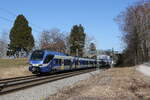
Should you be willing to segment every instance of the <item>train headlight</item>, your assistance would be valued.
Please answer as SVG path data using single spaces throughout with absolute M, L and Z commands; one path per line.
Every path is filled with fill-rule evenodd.
M 31 64 L 28 66 L 40 67 L 45 67 L 49 65 L 47 64 Z
M 40 65 L 38 64 L 32 64 L 32 66 L 38 67 Z

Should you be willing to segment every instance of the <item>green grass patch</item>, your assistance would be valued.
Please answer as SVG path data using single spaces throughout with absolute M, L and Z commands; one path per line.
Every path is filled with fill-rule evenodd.
M 15 59 L 0 59 L 0 67 L 6 68 L 7 67 L 15 67 L 28 66 L 28 59 L 26 58 L 17 58 Z

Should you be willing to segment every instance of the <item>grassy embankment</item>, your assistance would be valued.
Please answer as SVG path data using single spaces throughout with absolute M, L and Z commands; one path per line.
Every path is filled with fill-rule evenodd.
M 135 69 L 137 67 L 129 67 L 131 68 L 125 67 L 127 68 L 113 68 L 105 71 L 97 75 L 91 76 L 92 77 L 86 80 L 82 81 L 81 81 L 71 86 L 66 87 L 55 94 L 46 99 L 47 100 L 150 100 L 150 78 L 147 76 L 146 76 L 139 72 Z
M 0 59 L 0 78 L 9 78 L 13 77 L 22 76 L 30 75 L 31 74 L 28 70 L 28 59 L 26 58 L 18 58 L 16 59 Z
M 16 59 L 0 59 L 0 68 L 5 68 L 16 67 L 27 66 L 28 64 L 28 59 L 26 58 L 18 58 Z

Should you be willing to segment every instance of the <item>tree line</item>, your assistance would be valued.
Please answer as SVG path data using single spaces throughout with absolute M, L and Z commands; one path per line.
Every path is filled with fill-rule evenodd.
M 61 52 L 65 53 L 72 56 L 76 56 L 85 57 L 87 56 L 85 52 L 92 51 L 96 51 L 96 47 L 95 43 L 92 42 L 93 39 L 89 39 L 89 38 L 84 31 L 84 27 L 80 24 L 81 25 L 74 25 L 72 28 L 70 33 L 68 35 L 67 33 L 65 34 L 59 31 L 61 30 L 58 29 L 44 30 L 41 35 L 40 42 L 40 48 L 43 49 L 54 51 Z
M 122 63 L 125 65 L 131 65 L 129 66 L 140 64 L 144 62 L 145 62 L 149 61 L 150 57 L 150 1 L 139 1 L 141 2 L 137 2 L 130 6 L 123 12 L 119 15 L 117 16 L 116 20 L 119 25 L 121 30 L 122 30 L 122 38 L 124 45 L 124 49 L 122 54 L 123 55 L 119 57 L 122 59 Z
M 7 56 L 11 56 L 18 57 L 23 55 L 24 53 L 27 57 L 29 54 L 29 53 L 35 49 L 40 49 L 54 51 L 66 53 L 66 54 L 74 56 L 78 56 L 82 57 L 85 56 L 85 51 L 87 50 L 96 51 L 96 45 L 89 39 L 87 38 L 90 38 L 86 35 L 84 27 L 80 24 L 78 25 L 74 25 L 69 33 L 69 34 L 61 32 L 59 29 L 43 30 L 41 33 L 39 40 L 35 40 L 34 36 L 32 34 L 32 29 L 29 25 L 29 23 L 25 16 L 21 14 L 22 15 L 18 15 L 15 20 L 13 26 L 10 31 L 9 36 L 9 38 L 10 42 L 3 41 L 3 39 L 0 39 L 0 56 L 4 56 L 4 51 L 7 52 Z M 4 44 L 6 49 L 4 50 Z M 3 36 L 0 37 L 4 38 Z M 4 34 L 6 34 L 5 32 Z

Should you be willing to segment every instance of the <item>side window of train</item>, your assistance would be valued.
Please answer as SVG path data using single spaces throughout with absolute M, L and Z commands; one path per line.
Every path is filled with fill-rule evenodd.
M 84 60 L 82 60 L 81 63 L 83 65 L 85 65 L 86 64 Z
M 59 59 L 59 65 L 61 65 L 61 59 Z
M 55 59 L 55 64 L 58 64 L 58 59 Z
M 70 65 L 71 64 L 71 60 L 65 59 L 64 61 L 64 65 Z
M 81 61 L 81 64 L 84 65 L 84 61 Z
M 57 64 L 61 65 L 61 59 L 55 59 L 56 63 Z
M 87 65 L 88 63 L 88 61 L 84 60 L 83 63 L 83 65 Z
M 51 55 L 47 55 L 44 61 L 44 64 L 51 62 L 49 61 L 52 60 L 53 56 Z
M 94 63 L 92 60 L 91 62 L 92 66 Z
M 88 61 L 85 61 L 86 65 L 88 65 Z
M 97 61 L 95 61 L 95 64 L 97 64 Z

